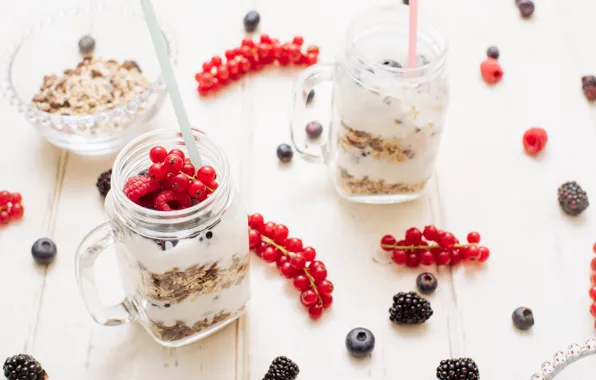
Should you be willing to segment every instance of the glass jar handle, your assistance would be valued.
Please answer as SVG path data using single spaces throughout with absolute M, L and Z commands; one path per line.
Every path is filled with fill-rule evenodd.
M 313 147 L 309 147 L 304 143 L 300 142 L 296 136 L 304 136 L 304 127 L 301 123 L 301 116 L 306 106 L 304 99 L 304 94 L 308 94 L 314 87 L 324 82 L 332 81 L 334 77 L 335 63 L 329 63 L 327 64 L 317 64 L 306 69 L 300 73 L 296 81 L 293 92 L 293 96 L 294 100 L 292 114 L 290 121 L 290 128 L 292 143 L 295 149 L 298 151 L 302 158 L 308 161 L 321 163 L 325 161 L 323 150 L 323 145 Z
M 80 292 L 89 313 L 95 321 L 99 324 L 107 326 L 114 326 L 128 323 L 134 319 L 134 315 L 132 311 L 134 308 L 131 302 L 127 299 L 116 305 L 107 306 L 102 303 L 100 299 L 95 280 L 94 266 L 97 259 L 102 252 L 107 248 L 117 242 L 119 233 L 117 228 L 110 222 L 106 222 L 93 230 L 86 235 L 76 251 L 76 274 Z

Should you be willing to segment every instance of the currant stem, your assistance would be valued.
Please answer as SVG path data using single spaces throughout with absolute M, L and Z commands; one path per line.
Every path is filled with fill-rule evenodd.
M 437 248 L 443 248 L 438 245 L 420 246 L 401 246 L 395 245 L 381 244 L 381 247 L 384 248 L 398 249 L 407 250 L 412 250 L 423 249 L 425 250 Z M 473 244 L 456 244 L 452 247 L 455 248 L 465 248 L 474 245 L 476 245 L 476 243 Z
M 195 176 L 191 176 L 181 171 L 180 170 L 179 174 L 183 174 L 187 176 L 188 178 L 193 180 L 197 180 Z M 214 192 L 214 189 L 212 189 L 206 185 L 205 185 L 208 190 L 212 193 Z
M 273 240 L 261 234 L 261 238 L 265 243 L 273 246 L 285 255 L 291 257 L 292 255 L 282 246 L 278 244 Z M 308 279 L 310 283 L 311 287 L 317 296 L 318 300 L 322 305 L 322 299 L 320 295 L 316 286 L 314 278 L 309 274 L 306 267 L 301 269 Z

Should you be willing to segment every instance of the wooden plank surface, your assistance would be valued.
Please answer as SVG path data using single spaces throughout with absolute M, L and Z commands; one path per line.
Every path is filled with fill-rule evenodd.
M 47 144 L 7 102 L 0 102 L 0 122 L 5 132 L 0 155 L 0 187 L 24 194 L 26 218 L 0 230 L 0 358 L 26 351 L 41 360 L 53 379 L 167 379 L 260 380 L 274 357 L 287 354 L 301 366 L 300 379 L 432 379 L 439 360 L 453 356 L 470 356 L 477 361 L 484 379 L 528 379 L 553 352 L 593 335 L 593 319 L 588 313 L 589 260 L 595 225 L 592 209 L 573 220 L 561 213 L 556 201 L 556 189 L 563 181 L 576 180 L 591 194 L 596 194 L 595 113 L 581 93 L 580 76 L 596 72 L 596 52 L 592 47 L 591 19 L 596 4 L 583 0 L 570 7 L 554 0 L 539 1 L 534 19 L 522 22 L 512 1 L 484 0 L 421 0 L 421 12 L 437 12 L 449 31 L 451 103 L 436 173 L 422 199 L 404 205 L 369 206 L 346 203 L 335 195 L 324 166 L 306 163 L 296 156 L 290 165 L 279 165 L 274 153 L 278 143 L 289 142 L 290 93 L 297 71 L 270 69 L 230 86 L 213 98 L 198 99 L 193 76 L 203 61 L 238 43 L 243 36 L 241 20 L 246 11 L 257 8 L 263 17 L 260 31 L 285 40 L 297 34 L 321 47 L 321 60 L 332 61 L 341 50 L 347 21 L 373 2 L 349 0 L 287 2 L 276 0 L 238 0 L 203 2 L 155 0 L 156 9 L 173 28 L 181 52 L 176 73 L 193 124 L 215 137 L 226 150 L 243 200 L 249 212 L 261 212 L 267 219 L 286 224 L 294 236 L 315 247 L 327 265 L 336 289 L 334 307 L 318 322 L 310 321 L 290 283 L 260 260 L 252 260 L 252 301 L 245 316 L 216 335 L 183 349 L 160 348 L 139 326 L 103 327 L 93 324 L 79 296 L 74 273 L 74 252 L 84 234 L 107 219 L 94 185 L 98 174 L 112 165 L 114 157 L 89 158 L 62 151 Z M 392 326 L 386 317 L 392 294 L 413 289 L 417 272 L 389 264 L 376 245 L 384 233 L 402 234 L 407 228 L 433 223 L 462 237 L 470 230 L 480 231 L 493 256 L 483 268 L 438 269 L 439 289 L 430 299 L 436 313 L 426 325 L 410 328 Z M 17 3 L 0 0 L 0 35 L 9 36 L 28 22 L 65 7 L 92 3 L 74 0 L 24 0 Z M 374 331 L 378 344 L 371 359 L 354 361 L 343 348 L 346 332 L 361 325 Z M 503 82 L 491 89 L 482 82 L 477 70 L 487 45 L 499 45 L 505 76 Z M 527 158 L 521 147 L 521 135 L 529 126 L 542 126 L 550 133 L 547 151 L 538 159 Z M 58 261 L 46 269 L 36 267 L 30 257 L 30 245 L 41 236 L 52 237 L 60 247 Z M 520 333 L 511 326 L 510 313 L 521 304 L 535 309 L 537 324 L 530 333 Z M 118 301 L 113 255 L 100 262 L 106 300 Z M 317 95 L 311 118 L 324 120 L 328 113 L 327 98 L 323 90 Z M 169 102 L 151 124 L 157 127 L 176 127 Z M 592 378 L 588 370 L 574 373 L 576 379 Z

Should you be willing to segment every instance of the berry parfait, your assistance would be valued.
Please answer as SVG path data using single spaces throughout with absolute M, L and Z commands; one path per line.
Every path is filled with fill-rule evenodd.
M 3 75 L 0 85 L 3 95 L 49 142 L 61 148 L 85 155 L 101 155 L 116 152 L 133 138 L 146 131 L 149 121 L 156 113 L 164 102 L 166 92 L 161 77 L 161 73 L 144 20 L 140 12 L 102 4 L 59 12 L 36 23 L 11 45 L 7 59 L 1 62 Z M 176 61 L 176 51 L 170 34 L 163 30 L 171 60 Z
M 89 233 L 80 245 L 77 255 L 77 274 L 80 290 L 89 312 L 97 323 L 109 326 L 135 321 L 141 323 L 156 341 L 166 346 L 174 347 L 194 342 L 226 326 L 242 314 L 249 300 L 249 245 L 247 233 L 247 215 L 233 186 L 228 162 L 222 150 L 208 137 L 197 131 L 192 131 L 205 164 L 197 169 L 191 164 L 182 138 L 177 130 L 158 130 L 139 137 L 126 146 L 117 157 L 112 174 L 112 188 L 106 198 L 105 208 L 110 220 Z M 103 305 L 99 300 L 94 278 L 94 264 L 98 256 L 112 244 L 119 260 L 120 277 L 126 298 L 120 305 L 110 307 Z

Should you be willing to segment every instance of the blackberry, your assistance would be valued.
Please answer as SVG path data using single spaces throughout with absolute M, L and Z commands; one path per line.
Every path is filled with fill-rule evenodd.
M 572 216 L 576 216 L 583 212 L 589 205 L 587 194 L 574 180 L 570 182 L 567 182 L 560 186 L 558 190 L 558 200 L 561 207 L 565 213 Z
M 101 173 L 97 180 L 96 186 L 101 196 L 105 197 L 107 195 L 111 188 L 111 183 L 112 169 L 108 170 L 108 171 Z
M 586 98 L 590 101 L 592 101 L 596 100 L 596 77 L 594 76 L 583 76 L 581 80 L 582 82 L 582 89 Z
M 299 367 L 291 360 L 284 356 L 280 356 L 275 359 L 270 366 L 268 371 L 263 378 L 263 380 L 295 380 L 299 372 Z
M 456 359 L 450 359 L 441 361 L 440 364 L 437 368 L 436 375 L 437 378 L 443 380 L 479 380 L 480 376 L 478 368 L 475 362 L 470 358 L 458 358 Z
M 421 324 L 428 320 L 433 314 L 431 306 L 429 302 L 414 292 L 401 292 L 393 297 L 393 305 L 389 310 L 391 321 L 398 324 Z
M 24 354 L 20 354 L 7 358 L 3 366 L 4 376 L 9 380 L 44 380 L 47 376 L 45 371 L 39 362 L 29 355 Z

